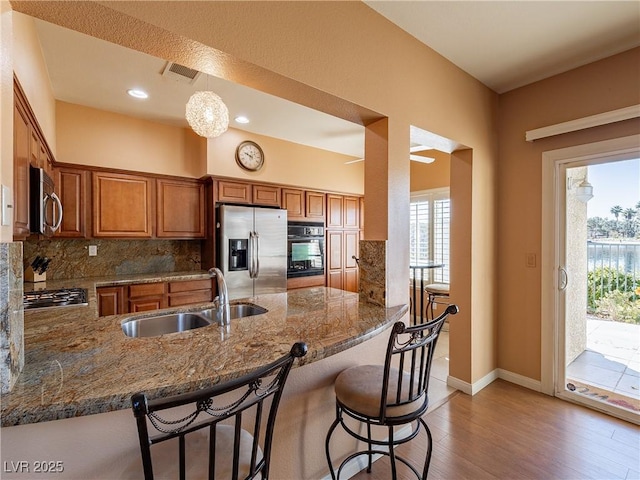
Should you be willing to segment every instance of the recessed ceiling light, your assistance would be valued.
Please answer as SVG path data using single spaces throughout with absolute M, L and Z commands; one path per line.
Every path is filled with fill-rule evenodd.
M 127 92 L 129 95 L 135 98 L 142 99 L 146 99 L 148 98 L 148 94 L 144 91 L 139 89 L 129 89 Z
M 242 124 L 246 124 L 250 122 L 250 120 L 245 116 L 236 116 L 234 120 L 238 123 Z

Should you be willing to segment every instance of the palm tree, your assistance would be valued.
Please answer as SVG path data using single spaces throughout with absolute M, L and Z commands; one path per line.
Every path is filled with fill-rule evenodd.
M 619 215 L 623 212 L 623 208 L 621 206 L 617 205 L 611 208 L 610 212 L 614 215 L 615 219 L 616 228 L 615 229 L 617 233 L 621 233 L 619 227 Z
M 623 211 L 623 216 L 625 220 L 625 233 L 626 237 L 631 238 L 635 236 L 635 226 L 633 221 L 636 214 L 636 210 L 632 208 L 628 208 Z

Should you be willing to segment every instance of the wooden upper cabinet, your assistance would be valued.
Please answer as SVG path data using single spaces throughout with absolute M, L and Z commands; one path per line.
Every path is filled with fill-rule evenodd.
M 299 220 L 305 218 L 305 194 L 304 190 L 283 188 L 282 191 L 282 208 L 287 209 L 287 215 L 289 220 Z
M 343 224 L 344 228 L 359 228 L 360 214 L 359 212 L 360 208 L 360 202 L 358 197 L 345 196 L 343 199 Z
M 343 228 L 343 196 L 335 194 L 327 194 L 327 202 L 326 200 L 327 208 L 327 228 Z
M 321 192 L 307 191 L 305 193 L 306 206 L 305 209 L 305 214 L 308 219 L 312 219 L 324 222 L 325 218 L 325 194 Z
M 98 237 L 133 238 L 151 238 L 153 234 L 152 224 L 153 220 L 154 192 L 154 178 L 134 175 L 104 172 L 92 172 L 93 236 Z
M 13 208 L 14 217 L 13 232 L 14 240 L 24 240 L 30 235 L 29 214 L 29 184 L 30 174 L 29 170 L 30 160 L 30 125 L 27 114 L 23 107 L 16 101 L 14 107 L 14 130 L 13 134 L 14 148 Z
M 198 181 L 166 179 L 158 179 L 156 184 L 157 198 L 157 213 L 156 236 L 163 238 L 205 238 L 205 185 Z
M 55 169 L 54 175 L 56 192 L 61 201 L 63 208 L 63 218 L 59 230 L 54 234 L 58 237 L 73 238 L 83 238 L 87 236 L 87 214 L 86 210 L 87 206 L 87 180 L 88 172 L 84 170 L 64 167 L 60 167 Z
M 281 203 L 281 190 L 279 187 L 266 185 L 252 185 L 252 203 L 258 205 L 280 207 Z
M 252 194 L 252 185 L 248 183 L 235 182 L 223 180 L 219 180 L 217 183 L 217 201 L 220 202 L 243 203 L 250 204 L 252 201 L 251 192 Z

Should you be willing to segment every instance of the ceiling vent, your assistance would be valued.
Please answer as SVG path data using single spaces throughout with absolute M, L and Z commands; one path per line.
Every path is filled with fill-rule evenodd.
M 162 76 L 181 82 L 181 83 L 192 84 L 196 81 L 199 76 L 201 72 L 184 66 L 176 63 L 168 62 L 162 73 Z

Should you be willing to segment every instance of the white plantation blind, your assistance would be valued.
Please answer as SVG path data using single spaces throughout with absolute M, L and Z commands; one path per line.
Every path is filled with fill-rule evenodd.
M 432 260 L 438 263 L 444 263 L 445 267 L 431 270 L 431 281 L 445 283 L 449 283 L 450 246 L 450 202 L 448 189 L 440 189 L 412 195 L 410 206 L 410 265 L 423 265 Z

